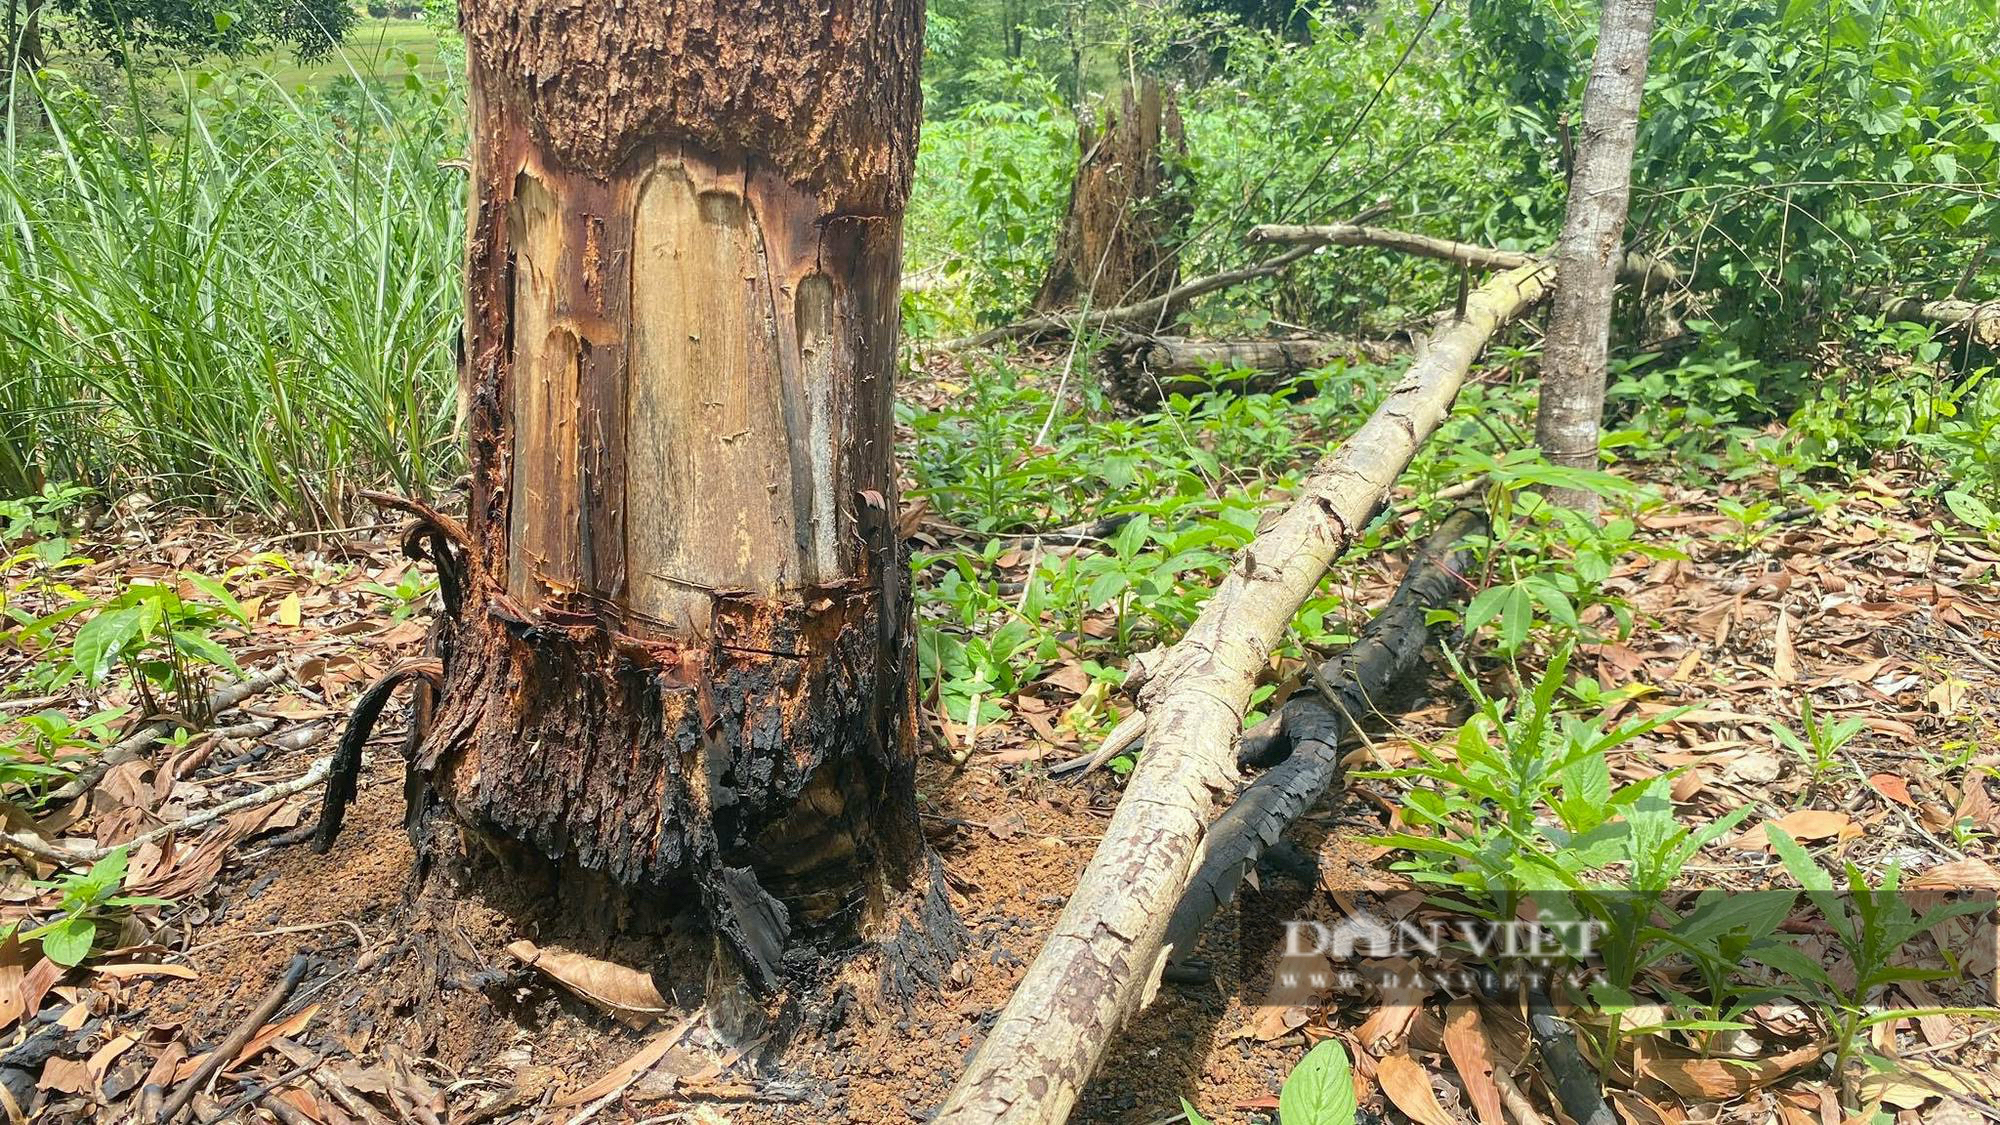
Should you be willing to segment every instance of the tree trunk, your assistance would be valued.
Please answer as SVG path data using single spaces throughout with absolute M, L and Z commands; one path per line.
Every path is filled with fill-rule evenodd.
M 446 663 L 434 720 L 414 760 L 412 825 L 424 856 L 449 854 L 460 828 L 501 857 L 559 873 L 562 893 L 612 898 L 618 916 L 698 902 L 748 983 L 766 994 L 782 986 L 781 958 L 798 937 L 901 934 L 905 892 L 930 911 L 918 931 L 955 932 L 919 829 L 914 796 L 911 604 L 897 538 L 892 406 L 901 232 L 919 118 L 920 0 L 802 5 L 775 0 L 643 0 L 582 11 L 564 0 L 466 0 L 461 11 L 471 70 L 472 187 L 464 391 L 471 448 L 471 509 L 465 528 L 434 525 L 466 572 L 438 645 Z
M 1087 110 L 1079 123 L 1080 158 L 1063 227 L 1059 232 L 1051 266 L 1033 306 L 1044 313 L 1086 305 L 1093 310 L 1126 305 L 1168 292 L 1178 280 L 1178 248 L 1189 209 L 1167 166 L 1169 149 L 1177 158 L 1185 155 L 1185 137 L 1174 96 L 1150 76 L 1122 89 L 1120 107 L 1104 106 L 1100 125 L 1094 125 Z
M 1599 429 L 1605 395 L 1609 329 L 1616 277 L 1625 257 L 1622 246 L 1639 109 L 1647 67 L 1654 16 L 1654 0 L 1608 0 L 1601 9 L 1598 45 L 1584 98 L 1582 130 L 1563 231 L 1556 251 L 1557 274 L 1543 357 L 1536 441 L 1550 461 L 1559 465 L 1594 469 L 1598 463 Z M 1593 513 L 1597 505 L 1595 492 L 1561 488 L 1548 491 L 1551 501 Z

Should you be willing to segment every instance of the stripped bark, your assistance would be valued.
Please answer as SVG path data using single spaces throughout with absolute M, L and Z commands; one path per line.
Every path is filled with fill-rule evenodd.
M 1185 135 L 1173 91 L 1148 77 L 1122 88 L 1118 105 L 1105 104 L 1099 121 L 1086 109 L 1079 122 L 1079 162 L 1049 270 L 1032 306 L 1038 312 L 1116 306 L 1159 295 L 1172 288 L 1178 277 L 1179 248 L 1190 207 L 1169 166 L 1168 158 L 1185 159 Z
M 1153 405 L 1174 394 L 1191 395 L 1222 388 L 1246 394 L 1270 392 L 1285 387 L 1288 377 L 1344 360 L 1352 364 L 1384 364 L 1408 349 L 1401 342 L 1324 338 L 1208 341 L 1183 338 L 1134 335 L 1101 352 L 1099 359 L 1109 391 L 1135 408 Z M 1212 371 L 1231 373 L 1226 379 L 1210 375 Z
M 1486 531 L 1486 521 L 1478 512 L 1462 509 L 1449 515 L 1427 539 L 1384 609 L 1363 628 L 1355 642 L 1315 671 L 1316 690 L 1295 692 L 1261 728 L 1256 747 L 1247 733 L 1237 757 L 1272 767 L 1252 782 L 1209 828 L 1201 844 L 1194 877 L 1168 923 L 1166 941 L 1169 956 L 1178 960 L 1193 950 L 1207 921 L 1233 899 L 1245 876 L 1301 815 L 1313 808 L 1340 779 L 1341 744 L 1420 663 L 1431 634 L 1427 612 L 1464 600 L 1474 553 L 1463 540 Z
M 1583 127 L 1569 193 L 1565 224 L 1556 252 L 1559 272 L 1544 340 L 1535 441 L 1552 464 L 1596 470 L 1599 457 L 1599 432 L 1606 392 L 1610 325 L 1617 277 L 1624 259 L 1623 240 L 1629 196 L 1631 167 L 1654 20 L 1654 0 L 1609 0 L 1601 7 L 1598 43 L 1582 109 Z M 1599 495 L 1588 489 L 1552 486 L 1545 491 L 1550 502 L 1594 514 Z
M 766 994 L 781 988 L 784 952 L 804 935 L 840 940 L 903 933 L 905 894 L 946 946 L 949 913 L 916 816 L 912 606 L 895 530 L 893 383 L 902 228 L 919 120 L 923 6 L 918 0 L 801 5 L 773 0 L 641 0 L 580 14 L 569 0 L 469 0 L 460 8 L 470 64 L 471 190 L 464 396 L 471 466 L 469 515 L 462 530 L 428 517 L 433 551 L 462 556 L 462 605 L 443 619 L 435 715 L 413 756 L 413 830 L 426 867 L 476 843 L 643 928 L 696 901 L 747 982 Z
M 1440 425 L 1476 357 L 1494 332 L 1538 302 L 1547 290 L 1549 267 L 1538 264 L 1500 274 L 1468 295 L 1465 317 L 1430 336 L 1420 357 L 1367 421 L 1302 482 L 1295 502 L 1240 554 L 1184 639 L 1140 665 L 1149 741 L 1104 838 L 1049 938 L 936 1118 L 937 1125 L 1051 1125 L 1064 1119 L 1122 1020 L 1151 997 L 1164 963 L 1167 919 L 1188 888 L 1198 847 L 1217 795 L 1233 788 L 1233 750 L 1255 676 L 1327 568 L 1383 501 L 1421 443 Z

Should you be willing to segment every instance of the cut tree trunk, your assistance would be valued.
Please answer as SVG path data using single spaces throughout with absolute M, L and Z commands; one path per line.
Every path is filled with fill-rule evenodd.
M 433 720 L 414 758 L 412 827 L 425 860 L 452 855 L 461 830 L 506 860 L 552 872 L 563 895 L 610 896 L 617 919 L 698 903 L 745 982 L 766 995 L 782 987 L 784 954 L 800 937 L 909 935 L 910 906 L 948 953 L 954 928 L 919 828 L 914 796 L 911 602 L 895 530 L 892 393 L 902 221 L 920 112 L 921 2 L 641 1 L 579 13 L 563 0 L 466 0 L 460 13 L 471 65 L 472 181 L 464 390 L 472 465 L 469 516 L 462 530 L 433 519 L 433 553 L 464 572 L 460 601 L 436 640 L 444 671 Z
M 1381 364 L 1408 350 L 1399 342 L 1324 338 L 1207 341 L 1173 337 L 1131 336 L 1098 353 L 1108 388 L 1119 399 L 1134 407 L 1149 407 L 1174 394 L 1190 395 L 1225 388 L 1240 393 L 1264 393 L 1282 389 L 1292 376 L 1343 360 L 1353 364 Z M 1223 379 L 1210 374 L 1216 371 L 1236 374 Z
M 1112 308 L 1157 296 L 1173 288 L 1178 278 L 1178 249 L 1190 209 L 1170 163 L 1180 163 L 1187 149 L 1174 93 L 1149 76 L 1122 88 L 1118 106 L 1106 104 L 1096 124 L 1087 110 L 1079 121 L 1080 158 L 1062 228 L 1059 232 L 1049 272 L 1032 306 L 1039 313 L 1086 307 L 1096 309 Z
M 1368 420 L 1301 483 L 1297 500 L 1242 552 L 1181 642 L 1134 665 L 1149 742 L 1094 856 L 1053 931 L 941 1110 L 933 1125 L 1051 1125 L 1063 1121 L 1122 1021 L 1149 998 L 1171 951 L 1165 944 L 1167 922 L 1187 890 L 1216 795 L 1233 790 L 1234 747 L 1254 681 L 1304 600 L 1385 498 L 1419 446 L 1440 425 L 1476 357 L 1493 333 L 1542 299 L 1552 268 L 1540 263 L 1498 275 L 1468 295 L 1464 316 L 1430 336 L 1418 359 Z
M 1598 466 L 1600 425 L 1606 391 L 1609 335 L 1616 279 L 1625 258 L 1623 247 L 1632 159 L 1654 20 L 1654 0 L 1607 0 L 1600 12 L 1599 38 L 1582 110 L 1583 127 L 1570 186 L 1565 225 L 1556 252 L 1558 276 L 1544 342 L 1536 432 L 1537 444 L 1552 464 L 1593 470 Z M 1584 488 L 1550 487 L 1550 502 L 1595 513 L 1598 494 Z

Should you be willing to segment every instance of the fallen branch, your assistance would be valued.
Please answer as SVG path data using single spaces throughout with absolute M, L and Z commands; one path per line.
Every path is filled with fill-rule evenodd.
M 1327 569 L 1384 500 L 1422 442 L 1440 425 L 1475 359 L 1494 332 L 1543 299 L 1553 271 L 1540 263 L 1501 274 L 1468 294 L 1464 316 L 1430 336 L 1420 356 L 1371 417 L 1301 483 L 1295 502 L 1241 553 L 1182 641 L 1153 659 L 1135 662 L 1150 740 L 1099 847 L 1053 932 L 935 1119 L 938 1125 L 1051 1125 L 1064 1119 L 1120 1023 L 1149 996 L 1165 960 L 1165 924 L 1190 885 L 1197 849 L 1218 793 L 1231 791 L 1235 771 L 1232 751 L 1255 676 Z
M 141 758 L 155 744 L 183 726 L 178 720 L 149 721 L 104 752 L 94 764 L 51 793 L 45 803 L 54 804 L 70 801 L 87 793 L 115 766 Z M 218 715 L 271 688 L 287 681 L 292 673 L 281 667 L 254 674 L 245 680 L 220 688 L 207 700 L 207 714 Z
M 295 954 L 282 977 L 262 1001 L 214 1050 L 210 1051 L 188 1080 L 166 1101 L 157 1118 L 162 1125 L 172 1121 L 184 1110 L 210 1078 L 226 1064 L 230 1063 L 255 1034 L 274 1016 L 303 977 L 310 963 L 306 953 Z
M 1169 955 L 1177 960 L 1192 950 L 1209 919 L 1233 898 L 1245 876 L 1298 818 L 1316 805 L 1340 777 L 1341 741 L 1419 664 L 1430 635 L 1427 612 L 1462 601 L 1470 585 L 1466 577 L 1474 553 L 1462 541 L 1487 530 L 1484 516 L 1464 508 L 1448 516 L 1427 540 L 1384 609 L 1363 628 L 1355 642 L 1315 671 L 1316 691 L 1296 691 L 1266 725 L 1262 758 L 1277 765 L 1246 787 L 1236 801 L 1215 820 L 1202 841 L 1193 878 L 1167 926 L 1166 943 Z
M 333 755 L 318 759 L 305 774 L 285 782 L 270 785 L 175 821 L 169 822 L 118 844 L 79 849 L 68 849 L 52 846 L 26 834 L 7 833 L 3 836 L 5 844 L 50 863 L 70 867 L 92 864 L 121 848 L 131 849 L 175 833 L 195 830 L 238 812 L 292 796 L 317 786 L 326 780 L 334 763 Z
M 938 341 L 928 346 L 931 351 L 954 351 L 988 346 L 1007 341 L 1075 332 L 1078 328 L 1098 330 L 1117 326 L 1149 331 L 1167 320 L 1170 314 L 1198 296 L 1282 272 L 1295 262 L 1313 252 L 1315 245 L 1297 246 L 1261 263 L 1215 274 L 1182 283 L 1163 294 L 1140 302 L 1091 312 L 1041 314 L 971 336 Z
M 1977 302 L 1957 299 L 1928 301 L 1917 297 L 1877 297 L 1878 307 L 1887 319 L 1935 324 L 1943 328 L 1963 330 L 1975 342 L 1991 347 L 2000 346 L 2000 299 Z
M 1338 246 L 1379 248 L 1452 263 L 1465 268 L 1483 271 L 1518 269 L 1542 260 L 1537 255 L 1521 251 L 1505 250 L 1392 229 L 1347 223 L 1308 226 L 1267 224 L 1252 228 L 1249 238 L 1253 243 L 1270 243 L 1297 246 Z M 1619 271 L 1619 281 L 1650 293 L 1665 289 L 1680 281 L 1678 271 L 1670 264 L 1643 254 L 1628 253 Z

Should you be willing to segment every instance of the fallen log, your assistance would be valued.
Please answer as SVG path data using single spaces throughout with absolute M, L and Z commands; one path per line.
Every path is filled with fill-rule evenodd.
M 1498 275 L 1468 294 L 1463 315 L 1430 336 L 1419 357 L 1370 418 L 1302 481 L 1293 503 L 1241 552 L 1185 637 L 1171 648 L 1134 662 L 1150 739 L 1101 843 L 1050 936 L 934 1120 L 940 1125 L 1051 1125 L 1064 1119 L 1122 1020 L 1149 999 L 1166 960 L 1166 923 L 1194 877 L 1193 863 L 1217 795 L 1234 789 L 1234 747 L 1255 676 L 1326 570 L 1383 502 L 1417 450 L 1443 420 L 1475 359 L 1493 333 L 1544 298 L 1553 269 L 1538 263 Z
M 1340 778 L 1341 743 L 1420 662 L 1431 635 L 1427 612 L 1460 602 L 1472 586 L 1466 577 L 1475 554 L 1464 540 L 1487 531 L 1486 519 L 1474 510 L 1460 509 L 1447 517 L 1427 539 L 1384 609 L 1362 629 L 1355 642 L 1314 671 L 1315 690 L 1296 691 L 1253 736 L 1245 734 L 1238 764 L 1250 757 L 1271 768 L 1252 782 L 1209 828 L 1200 847 L 1194 877 L 1167 925 L 1166 944 L 1169 956 L 1177 961 L 1193 950 L 1208 920 L 1233 899 L 1245 876 L 1298 818 L 1317 804 Z
M 1882 314 L 1888 319 L 1932 324 L 1944 328 L 1964 331 L 1973 342 L 1992 347 L 2000 347 L 2000 299 L 1979 302 L 1955 299 L 1931 301 L 1912 297 L 1878 296 L 1875 301 Z
M 1241 393 L 1265 393 L 1282 389 L 1289 377 L 1342 360 L 1355 364 L 1383 364 L 1408 350 L 1401 342 L 1332 338 L 1225 340 L 1216 341 L 1132 335 L 1098 354 L 1108 389 L 1122 401 L 1135 406 L 1150 406 L 1174 394 L 1192 395 L 1222 388 Z M 1232 374 L 1222 379 L 1209 374 L 1218 370 Z
M 1248 239 L 1253 242 L 1302 246 L 1374 247 L 1447 262 L 1469 269 L 1483 271 L 1516 269 L 1542 260 L 1529 252 L 1500 249 L 1393 229 L 1348 223 L 1319 225 L 1261 225 L 1253 228 Z M 1671 264 L 1644 254 L 1627 253 L 1618 275 L 1620 283 L 1635 286 L 1648 293 L 1667 289 L 1680 281 L 1680 274 Z

